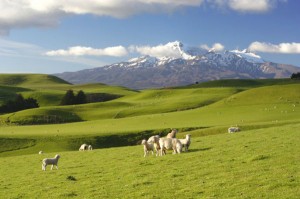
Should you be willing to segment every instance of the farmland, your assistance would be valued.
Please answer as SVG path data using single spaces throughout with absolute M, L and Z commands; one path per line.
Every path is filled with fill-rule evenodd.
M 0 105 L 7 99 L 12 99 L 16 93 L 35 98 L 39 102 L 40 108 L 26 110 L 1 115 L 0 140 L 0 158 L 2 162 L 0 189 L 0 198 L 43 198 L 50 194 L 54 198 L 78 197 L 95 198 L 107 197 L 112 198 L 168 198 L 172 196 L 191 198 L 296 198 L 300 193 L 299 155 L 300 90 L 299 81 L 287 79 L 269 80 L 222 80 L 175 88 L 132 90 L 126 88 L 101 84 L 72 85 L 52 76 L 42 75 L 0 75 Z M 142 146 L 138 145 L 140 140 L 159 133 L 166 134 L 172 127 L 179 130 L 178 137 L 183 138 L 186 133 L 193 135 L 190 152 L 177 155 L 168 154 L 162 158 L 154 156 L 143 158 Z M 78 105 L 60 106 L 60 100 L 68 89 L 76 91 L 82 90 L 88 94 L 112 94 L 120 96 L 112 100 Z M 60 153 L 59 170 L 41 172 L 41 160 L 45 157 L 54 157 L 56 153 Z M 79 145 L 85 142 L 92 144 L 95 150 L 86 152 L 78 152 Z M 239 133 L 227 134 L 227 127 L 237 125 L 243 130 Z M 40 150 L 44 151 L 44 155 L 37 155 Z

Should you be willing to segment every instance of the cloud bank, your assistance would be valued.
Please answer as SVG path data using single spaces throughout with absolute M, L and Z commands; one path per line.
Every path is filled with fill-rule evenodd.
M 279 2 L 288 1 L 286 0 L 83 0 L 32 0 L 0 0 L 0 35 L 9 34 L 10 29 L 19 28 L 42 27 L 52 27 L 58 25 L 62 18 L 72 15 L 82 15 L 89 14 L 99 16 L 108 16 L 118 18 L 125 18 L 134 15 L 144 13 L 169 13 L 185 7 L 199 7 L 204 4 L 215 5 L 219 7 L 226 8 L 240 12 L 265 12 L 271 9 Z
M 136 52 L 142 55 L 147 55 L 155 57 L 160 57 L 158 58 L 165 57 L 172 57 L 177 58 L 181 57 L 181 54 L 179 50 L 175 48 L 174 49 L 171 45 L 165 44 L 167 45 L 159 44 L 161 45 L 153 46 L 130 46 L 131 52 Z
M 118 18 L 122 18 L 141 13 L 157 13 L 155 12 L 163 13 L 167 12 L 168 13 L 180 8 L 190 6 L 198 6 L 202 4 L 203 0 L 175 0 L 177 1 L 169 0 L 83 0 L 62 0 L 64 1 L 56 0 L 0 0 L 0 35 L 9 34 L 10 29 L 17 28 L 42 27 L 51 27 L 57 25 L 63 17 L 71 15 L 77 15 L 90 14 L 100 16 L 109 16 Z
M 267 12 L 274 8 L 280 2 L 285 2 L 288 0 L 207 0 L 211 5 L 224 9 L 228 9 L 239 12 L 246 13 L 262 13 Z
M 51 56 L 106 56 L 119 57 L 126 56 L 128 53 L 126 48 L 122 46 L 119 46 L 109 47 L 101 49 L 97 49 L 89 47 L 77 46 L 73 46 L 75 47 L 71 47 L 66 50 L 62 49 L 51 51 L 46 52 L 46 55 Z
M 206 44 L 201 45 L 200 47 L 208 51 L 214 51 L 219 52 L 224 50 L 225 49 L 224 45 L 223 45 L 220 43 L 216 43 L 211 47 L 210 47 Z
M 256 41 L 256 42 L 251 43 L 248 48 L 251 51 L 257 52 L 272 53 L 292 54 L 300 54 L 300 43 L 294 43 L 296 42 L 291 43 L 287 43 L 273 44 L 269 43 L 261 42 Z

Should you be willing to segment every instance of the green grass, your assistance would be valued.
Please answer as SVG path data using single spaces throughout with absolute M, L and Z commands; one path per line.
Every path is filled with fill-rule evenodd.
M 185 87 L 178 87 L 181 88 L 202 88 L 221 87 L 226 87 L 245 88 L 252 88 L 265 86 L 278 85 L 297 84 L 299 83 L 299 81 L 294 79 L 221 79 L 223 80 L 219 80 L 204 82 L 197 84 L 189 85 Z
M 287 198 L 292 199 L 300 196 L 299 149 L 299 124 L 294 124 L 255 130 L 246 131 L 234 134 L 224 134 L 202 137 L 192 137 L 192 143 L 189 152 L 172 156 L 170 151 L 163 157 L 152 156 L 144 158 L 142 146 L 121 147 L 82 152 L 77 151 L 71 152 L 60 152 L 59 170 L 50 171 L 49 165 L 44 173 L 41 169 L 41 160 L 46 157 L 52 157 L 56 154 L 45 151 L 43 155 L 36 154 L 13 157 L 1 157 L 0 184 L 0 198 L 11 198 L 67 198 L 71 197 L 80 198 L 168 198 L 172 197 L 181 198 Z
M 297 198 L 300 194 L 299 162 L 300 92 L 299 81 L 285 79 L 273 80 L 221 80 L 176 88 L 146 90 L 136 91 L 121 87 L 98 84 L 72 85 L 51 75 L 0 75 L 0 105 L 7 98 L 11 98 L 18 92 L 24 96 L 36 98 L 41 106 L 40 108 L 25 110 L 0 116 L 0 159 L 1 163 L 0 198 L 129 198 Z M 176 155 L 167 154 L 163 157 L 150 156 L 144 159 L 142 146 L 138 145 L 142 139 L 161 133 L 165 136 L 171 128 L 177 128 L 179 132 L 177 137 L 182 138 L 188 133 L 192 135 L 192 144 L 189 152 Z M 122 97 L 110 101 L 80 105 L 58 106 L 61 98 L 68 89 L 72 89 L 76 92 L 82 90 L 88 94 L 106 93 Z M 53 157 L 56 153 L 60 153 L 59 170 L 50 171 L 48 166 L 46 173 L 41 170 L 41 160 L 46 157 Z M 78 148 L 83 143 L 92 144 L 96 151 L 79 152 Z M 238 125 L 242 131 L 235 134 L 227 134 L 227 128 L 232 125 Z M 44 155 L 37 155 L 40 150 L 44 151 Z

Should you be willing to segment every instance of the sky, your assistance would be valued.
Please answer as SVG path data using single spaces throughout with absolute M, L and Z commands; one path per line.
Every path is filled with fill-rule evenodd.
M 300 67 L 300 0 L 295 0 L 0 0 L 0 73 L 36 73 L 51 74 L 97 67 L 128 60 L 132 58 L 145 55 L 160 56 L 172 54 L 165 44 L 169 42 L 180 41 L 186 46 L 197 47 L 207 49 L 214 49 L 221 52 L 227 50 L 240 50 L 247 49 L 260 56 L 265 60 L 280 63 L 291 64 Z

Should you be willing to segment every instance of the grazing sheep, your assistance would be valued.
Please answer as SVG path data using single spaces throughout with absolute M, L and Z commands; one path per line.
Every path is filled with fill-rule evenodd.
M 93 150 L 92 145 L 88 145 L 88 150 Z
M 233 133 L 241 131 L 240 130 L 240 128 L 238 127 L 229 127 L 228 129 L 228 133 Z
M 39 151 L 40 156 L 42 153 L 43 155 L 43 151 Z
M 160 138 L 159 141 L 160 148 L 160 152 L 159 155 L 161 156 L 166 154 L 166 151 L 164 150 L 168 150 L 173 149 L 173 154 L 180 153 L 181 153 L 182 149 L 182 145 L 180 141 L 178 139 L 174 138 Z
M 156 149 L 156 156 L 158 156 L 160 150 L 159 139 L 159 135 L 154 135 L 156 136 L 151 136 L 147 141 L 148 143 L 152 143 L 154 146 L 155 151 Z
M 152 156 L 153 154 L 154 149 L 154 145 L 155 144 L 151 143 L 148 142 L 144 139 L 141 144 L 144 145 L 144 157 L 146 157 L 147 153 L 148 155 L 151 150 L 152 152 Z
M 177 130 L 175 129 L 171 129 L 173 130 L 169 133 L 168 133 L 166 137 L 169 138 L 176 138 L 176 136 Z
M 147 142 L 154 143 L 158 143 L 160 137 L 158 136 L 160 135 L 154 135 L 156 136 L 151 136 L 147 141 Z
M 189 134 L 187 134 L 185 138 L 186 139 L 179 139 L 179 140 L 184 148 L 185 150 L 185 152 L 187 152 L 189 147 L 191 143 L 191 135 Z
M 79 151 L 83 151 L 88 150 L 88 145 L 86 144 L 82 144 L 79 149 Z
M 52 171 L 54 164 L 58 170 L 58 166 L 57 166 L 59 158 L 60 158 L 60 155 L 56 154 L 54 158 L 47 158 L 43 159 L 42 164 L 42 170 L 46 171 L 46 166 L 48 165 L 52 165 L 51 168 Z

